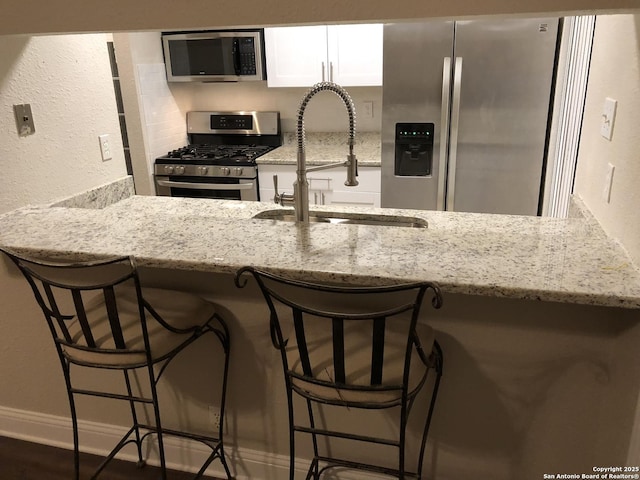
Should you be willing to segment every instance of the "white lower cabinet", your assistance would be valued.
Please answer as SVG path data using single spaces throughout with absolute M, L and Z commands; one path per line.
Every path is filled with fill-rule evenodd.
M 331 205 L 380 207 L 380 167 L 358 167 L 358 174 L 359 185 L 355 187 L 348 187 L 344 185 L 346 178 L 346 171 L 343 167 L 332 170 L 324 170 L 307 173 L 309 184 L 309 205 Z M 295 165 L 259 165 L 258 170 L 260 190 L 260 200 L 264 202 L 273 202 L 275 191 L 273 187 L 273 175 L 278 175 L 278 187 L 279 193 L 293 193 L 293 184 L 296 180 Z

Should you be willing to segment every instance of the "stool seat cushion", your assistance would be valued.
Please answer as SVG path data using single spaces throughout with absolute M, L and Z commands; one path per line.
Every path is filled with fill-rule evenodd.
M 345 383 L 332 386 L 319 384 L 292 377 L 293 385 L 310 395 L 331 402 L 348 404 L 371 403 L 382 408 L 399 403 L 401 399 L 406 348 L 408 335 L 406 323 L 402 322 L 387 321 L 385 335 L 383 368 L 381 385 L 396 388 L 382 391 L 378 386 L 371 386 L 372 338 L 371 322 L 355 321 L 344 321 L 344 347 Z M 331 325 L 326 322 L 305 323 L 305 334 L 313 378 L 323 382 L 335 383 L 333 352 L 333 341 Z M 427 368 L 418 355 L 416 349 L 412 346 L 411 366 L 409 374 L 408 395 L 414 394 L 421 386 L 427 372 Z M 291 331 L 287 348 L 288 369 L 298 375 L 303 375 L 303 369 L 298 348 L 295 332 Z M 418 324 L 415 329 L 426 357 L 430 355 L 435 339 L 435 333 L 429 325 Z M 398 327 L 400 323 L 404 325 L 404 330 Z M 361 389 L 357 387 L 371 387 L 370 389 Z M 356 389 L 348 388 L 355 385 Z
M 126 366 L 146 364 L 146 357 L 137 296 L 134 286 L 120 285 L 115 288 L 115 292 L 118 314 L 126 346 L 124 350 L 116 348 L 105 306 L 104 295 L 98 294 L 86 302 L 85 309 L 96 347 L 105 351 L 99 352 L 63 345 L 63 351 L 69 359 L 80 363 L 101 364 L 116 368 Z M 198 296 L 187 292 L 153 288 L 142 288 L 142 296 L 168 325 L 180 329 L 186 329 L 203 326 L 211 319 L 215 312 L 215 307 Z M 164 328 L 146 309 L 145 314 L 152 358 L 154 361 L 163 357 L 178 347 L 193 335 L 193 331 L 182 333 L 176 333 Z M 84 348 L 88 346 L 79 321 L 75 317 L 68 326 L 74 344 Z

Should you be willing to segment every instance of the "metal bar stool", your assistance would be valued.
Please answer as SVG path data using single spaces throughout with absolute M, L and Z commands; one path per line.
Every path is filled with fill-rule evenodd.
M 375 287 L 335 286 L 294 280 L 245 266 L 236 272 L 235 285 L 242 288 L 247 283 L 242 274 L 252 274 L 261 290 L 270 311 L 270 328 L 272 344 L 281 354 L 288 405 L 290 461 L 290 479 L 294 478 L 296 433 L 310 434 L 314 455 L 305 478 L 317 480 L 325 470 L 337 467 L 367 470 L 400 478 L 422 478 L 423 460 L 428 432 L 435 406 L 443 365 L 443 355 L 432 328 L 417 321 L 426 291 L 432 291 L 432 307 L 441 308 L 442 296 L 438 286 L 427 282 Z M 327 428 L 321 405 L 329 405 L 361 409 L 397 409 L 399 430 L 395 438 Z M 398 462 L 393 465 L 371 464 L 338 457 L 330 453 L 334 449 L 320 449 L 319 438 L 330 438 L 382 445 L 396 449 Z M 409 417 L 418 394 L 428 383 L 432 389 L 421 431 L 418 458 L 413 470 L 406 467 L 405 450 Z M 303 398 L 308 416 L 306 423 L 298 422 L 294 407 L 294 393 Z
M 159 454 L 162 480 L 167 478 L 164 444 L 167 434 L 200 442 L 211 448 L 210 454 L 194 478 L 200 478 L 213 460 L 220 459 L 228 478 L 232 478 L 226 460 L 223 443 L 223 425 L 230 342 L 228 329 L 223 319 L 216 313 L 214 305 L 192 294 L 170 290 L 142 288 L 134 261 L 130 256 L 103 261 L 76 263 L 58 263 L 26 258 L 13 252 L 1 250 L 14 262 L 27 280 L 44 315 L 53 338 L 65 379 L 71 413 L 73 430 L 75 479 L 79 480 L 79 441 L 76 397 L 80 395 L 121 400 L 129 403 L 132 417 L 132 426 L 98 468 L 91 478 L 96 478 L 126 444 L 136 444 L 139 468 L 145 464 L 143 457 L 143 442 L 151 433 L 156 435 Z M 219 429 L 216 435 L 203 435 L 163 428 L 161 420 L 157 389 L 158 382 L 172 360 L 194 342 L 207 334 L 213 334 L 221 344 L 224 354 L 224 365 L 220 366 L 222 370 Z M 117 370 L 123 371 L 126 394 L 93 389 L 77 388 L 72 383 L 72 366 Z M 133 392 L 131 376 L 134 371 L 146 372 L 148 379 L 148 392 Z M 140 422 L 136 405 L 151 406 L 153 420 L 151 425 Z

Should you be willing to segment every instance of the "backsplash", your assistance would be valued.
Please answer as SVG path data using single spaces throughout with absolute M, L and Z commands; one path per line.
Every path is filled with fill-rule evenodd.
M 296 127 L 296 118 L 298 107 L 308 88 L 268 88 L 265 81 L 238 83 L 170 83 L 169 87 L 176 102 L 183 114 L 191 110 L 209 110 L 213 111 L 248 110 L 280 111 L 283 132 L 294 132 Z M 331 92 L 322 92 L 309 103 L 305 115 L 305 129 L 310 132 L 334 132 L 345 131 L 348 127 L 348 116 L 342 100 Z M 347 87 L 346 89 L 354 102 L 356 113 L 356 129 L 360 132 L 379 132 L 381 128 L 382 106 L 382 87 Z M 373 104 L 372 116 L 365 119 L 363 102 L 370 100 Z
M 186 114 L 180 110 L 167 85 L 164 62 L 153 64 L 138 64 L 136 73 L 139 87 L 141 105 L 144 112 L 143 120 L 146 134 L 147 150 L 147 158 L 149 165 L 153 165 L 155 159 L 169 151 L 182 146 L 187 143 L 186 128 Z
M 132 176 L 127 176 L 115 181 L 99 186 L 78 194 L 55 202 L 48 206 L 53 207 L 80 208 L 93 209 L 101 209 L 118 202 L 135 194 L 133 180 Z

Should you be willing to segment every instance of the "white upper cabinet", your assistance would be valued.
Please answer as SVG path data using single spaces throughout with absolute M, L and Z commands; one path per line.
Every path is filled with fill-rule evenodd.
M 360 24 L 358 25 L 336 25 L 327 27 L 327 38 L 329 66 L 332 81 L 344 86 L 382 86 L 383 48 L 383 24 Z
M 265 28 L 265 34 L 267 69 L 267 81 L 269 87 L 307 87 L 324 80 L 331 80 L 343 86 L 382 86 L 382 60 L 383 24 L 359 24 L 357 25 L 345 25 Z

